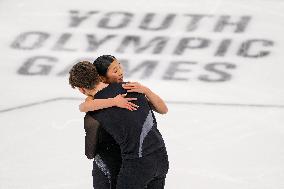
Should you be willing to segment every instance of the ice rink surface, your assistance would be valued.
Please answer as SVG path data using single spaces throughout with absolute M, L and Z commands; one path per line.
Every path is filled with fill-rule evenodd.
M 132 1 L 128 0 L 78 1 L 0 0 L 0 53 L 0 82 L 1 86 L 0 119 L 0 189 L 65 189 L 92 188 L 92 162 L 84 156 L 84 144 L 83 113 L 79 112 L 78 106 L 84 97 L 68 85 L 68 72 L 71 66 L 80 59 L 92 60 L 103 54 L 113 54 L 124 66 L 127 81 L 137 81 L 149 87 L 163 98 L 167 103 L 169 111 L 166 115 L 156 114 L 160 130 L 164 137 L 169 154 L 170 168 L 166 182 L 166 189 L 284 189 L 284 183 L 284 63 L 284 0 L 172 0 Z

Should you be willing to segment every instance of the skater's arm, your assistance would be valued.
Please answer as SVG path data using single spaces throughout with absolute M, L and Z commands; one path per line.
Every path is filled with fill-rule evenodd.
M 141 83 L 135 82 L 130 82 L 123 85 L 123 88 L 127 90 L 127 92 L 136 92 L 140 93 L 145 94 L 146 97 L 152 106 L 154 111 L 155 111 L 161 114 L 166 114 L 168 111 L 167 105 L 165 103 L 161 98 L 147 87 L 140 84 Z
M 94 99 L 91 97 L 87 97 L 85 101 L 86 102 L 81 103 L 79 107 L 80 111 L 82 112 L 95 111 L 101 109 L 107 108 L 115 106 L 122 108 L 124 108 L 132 111 L 139 107 L 130 101 L 134 100 L 138 100 L 135 98 L 125 98 L 126 95 L 122 94 L 124 95 L 117 95 L 117 96 L 113 98 L 103 99 Z
M 97 146 L 98 140 L 99 122 L 93 118 L 93 117 L 88 114 L 86 114 L 84 118 L 84 127 L 86 135 L 85 136 L 85 155 L 86 155 L 88 159 L 93 159 L 96 153 Z
M 114 102 L 113 98 L 103 99 L 95 99 L 95 100 L 91 97 L 90 96 L 85 99 L 85 102 L 81 103 L 79 106 L 80 111 L 82 112 L 95 111 L 101 109 L 108 108 L 114 106 L 115 106 L 115 102 Z
M 167 105 L 165 103 L 159 96 L 148 88 L 147 87 L 146 94 L 145 92 L 146 97 L 152 106 L 153 110 L 161 114 L 166 114 L 168 111 Z

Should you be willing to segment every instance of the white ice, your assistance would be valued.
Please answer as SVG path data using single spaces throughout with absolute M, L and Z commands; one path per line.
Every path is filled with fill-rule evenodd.
M 65 189 L 92 188 L 92 162 L 84 156 L 84 144 L 83 113 L 79 113 L 78 106 L 85 97 L 68 85 L 68 74 L 57 76 L 80 58 L 95 58 L 102 54 L 113 54 L 119 59 L 129 59 L 136 66 L 144 60 L 155 60 L 160 63 L 149 78 L 141 78 L 142 72 L 129 76 L 125 80 L 137 81 L 149 87 L 167 101 L 169 112 L 165 115 L 155 114 L 161 131 L 165 140 L 169 155 L 170 167 L 166 182 L 166 189 L 284 189 L 284 183 L 284 63 L 284 37 L 284 1 L 278 0 L 167 0 L 137 1 L 123 0 L 119 1 L 111 0 L 98 1 L 76 0 L 63 1 L 53 0 L 46 1 L 32 0 L 0 0 L 0 61 L 0 86 L 0 189 Z M 148 40 L 155 36 L 164 36 L 172 39 L 162 54 L 152 54 L 150 50 L 138 54 L 131 48 L 122 53 L 117 51 L 119 40 L 114 40 L 96 51 L 87 52 L 86 34 L 96 34 L 100 36 L 111 34 L 119 36 L 136 35 Z M 70 27 L 70 10 L 77 10 L 85 14 L 89 11 L 112 12 L 129 12 L 135 15 L 129 26 L 120 30 L 99 29 L 97 25 L 102 16 L 100 14 L 84 21 L 79 27 Z M 177 14 L 173 27 L 165 31 L 143 31 L 139 29 L 139 20 L 147 13 L 155 13 L 159 15 Z M 242 16 L 247 15 L 251 16 L 251 21 L 245 31 L 238 34 L 233 32 L 235 27 L 227 27 L 224 32 L 214 32 L 214 25 L 221 15 L 228 15 L 237 20 Z M 260 58 L 244 58 L 237 55 L 240 43 L 249 39 L 264 39 L 273 41 L 273 46 L 256 45 L 251 53 L 262 50 L 271 51 L 268 56 Z M 46 32 L 49 36 L 40 48 L 32 49 L 15 48 L 12 44 L 19 35 L 26 32 Z M 212 42 L 207 49 L 187 49 L 183 55 L 178 56 L 171 53 L 181 37 L 197 37 L 208 38 Z M 232 76 L 229 80 L 221 82 L 207 82 L 197 79 L 202 75 L 208 74 L 214 79 L 219 76 L 203 69 L 209 62 L 228 62 L 235 65 L 234 69 L 219 68 Z M 195 32 L 185 32 L 184 28 L 189 19 L 185 19 L 184 14 L 207 14 L 213 17 L 204 20 Z M 26 73 L 39 73 L 45 65 L 51 69 L 44 74 L 28 75 L 19 71 L 28 59 L 37 56 L 55 57 L 57 61 L 42 61 L 26 69 Z M 175 77 L 183 80 L 172 79 L 167 81 L 164 76 L 171 62 L 176 61 L 195 61 L 195 64 L 179 67 L 185 71 L 176 71 Z M 54 50 L 55 43 L 63 33 L 70 33 L 73 37 L 66 46 L 75 50 Z M 224 57 L 213 57 L 221 39 L 232 39 L 232 45 Z M 21 41 L 22 46 L 30 46 L 36 38 L 29 41 Z

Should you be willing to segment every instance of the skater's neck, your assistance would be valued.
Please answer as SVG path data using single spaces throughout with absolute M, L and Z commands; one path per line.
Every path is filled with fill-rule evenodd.
M 93 96 L 98 92 L 108 86 L 108 84 L 101 82 L 99 82 L 94 89 L 90 90 L 89 95 Z

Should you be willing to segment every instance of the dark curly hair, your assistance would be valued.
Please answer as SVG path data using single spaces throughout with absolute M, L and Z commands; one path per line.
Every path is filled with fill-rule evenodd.
M 93 89 L 99 82 L 99 76 L 95 66 L 91 63 L 87 61 L 83 61 L 74 65 L 69 72 L 69 84 L 70 84 L 72 88 L 78 87 L 80 88 Z
M 93 63 L 96 67 L 97 71 L 100 76 L 106 76 L 107 71 L 111 63 L 115 60 L 117 59 L 114 56 L 110 55 L 101 55 L 103 56 L 99 56 Z

